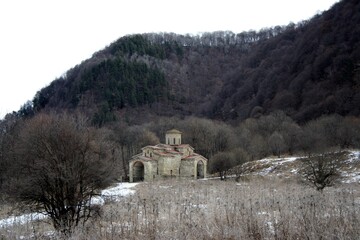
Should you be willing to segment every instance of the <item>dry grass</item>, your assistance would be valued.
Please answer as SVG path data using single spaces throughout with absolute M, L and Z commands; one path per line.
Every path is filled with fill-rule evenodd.
M 304 166 L 303 161 L 308 157 L 304 156 L 295 157 L 293 156 L 284 156 L 284 158 L 278 158 L 273 156 L 265 159 L 247 162 L 242 165 L 237 166 L 233 168 L 228 171 L 228 175 L 239 175 L 243 178 L 246 177 L 250 177 L 252 178 L 259 175 L 268 177 L 269 176 L 274 176 L 278 177 L 283 178 L 295 179 L 300 177 L 302 173 L 301 170 Z M 352 178 L 356 176 L 360 179 L 360 158 L 358 150 L 349 150 L 342 152 L 343 156 L 337 164 L 337 168 L 341 174 L 341 178 L 338 180 L 353 182 Z
M 343 185 L 339 187 L 325 189 L 323 194 L 295 182 L 264 177 L 255 179 L 249 179 L 245 182 L 237 183 L 233 181 L 167 181 L 152 183 L 143 183 L 138 185 L 136 194 L 129 197 L 125 197 L 117 202 L 107 202 L 102 209 L 102 216 L 95 219 L 86 226 L 78 229 L 74 234 L 74 239 L 356 239 L 360 234 L 360 188 L 356 185 Z M 46 233 L 51 229 L 41 229 L 41 223 L 34 223 L 27 226 L 15 226 L 8 229 L 0 229 L 0 236 L 6 239 L 16 239 L 22 236 L 35 236 L 39 239 L 47 239 Z

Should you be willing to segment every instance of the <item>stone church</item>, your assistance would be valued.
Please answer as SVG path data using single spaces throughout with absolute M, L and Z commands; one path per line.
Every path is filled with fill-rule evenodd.
M 142 148 L 142 152 L 132 157 L 129 163 L 129 176 L 130 182 L 149 181 L 172 178 L 181 179 L 197 179 L 206 177 L 208 159 L 194 152 L 194 148 L 187 144 L 182 144 L 181 139 L 181 132 L 175 129 L 173 129 L 166 132 L 165 138 L 166 144 L 158 144 L 154 146 L 146 146 Z

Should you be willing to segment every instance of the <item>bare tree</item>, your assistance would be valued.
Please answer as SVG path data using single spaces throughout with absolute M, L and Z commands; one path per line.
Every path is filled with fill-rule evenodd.
M 338 170 L 345 156 L 343 152 L 339 152 L 337 153 L 326 153 L 309 157 L 303 160 L 303 165 L 302 174 L 306 181 L 314 186 L 317 190 L 322 192 L 325 187 L 328 187 L 333 185 L 337 179 L 339 179 L 340 175 Z
M 185 120 L 181 129 L 184 129 L 184 142 L 188 143 L 194 147 L 198 153 L 210 159 L 214 153 L 215 137 L 215 131 L 216 127 L 214 123 L 210 120 L 202 119 L 194 117 L 190 117 Z
M 341 125 L 336 129 L 339 143 L 341 149 L 352 148 L 358 148 L 360 145 L 360 119 L 353 117 L 345 117 L 341 123 Z
M 308 123 L 307 123 L 303 128 L 299 136 L 300 141 L 299 142 L 299 148 L 306 154 L 310 157 L 312 154 L 316 153 L 320 153 L 324 152 L 329 149 L 327 145 L 324 140 L 324 137 L 319 129 L 317 122 L 313 121 Z
M 236 135 L 233 133 L 232 129 L 224 124 L 222 125 L 218 124 L 220 125 L 215 126 L 214 132 L 215 130 L 214 143 L 214 153 L 227 151 L 228 150 L 235 146 L 236 139 Z
M 220 152 L 216 154 L 211 158 L 209 168 L 210 168 L 210 172 L 215 173 L 219 173 L 221 181 L 226 179 L 227 172 L 228 170 L 236 165 L 236 162 L 232 153 L 228 152 Z
M 243 172 L 243 168 L 240 166 L 247 162 L 250 161 L 250 157 L 247 151 L 242 148 L 236 148 L 231 151 L 235 159 L 235 166 L 239 166 L 238 167 L 234 169 L 237 179 Z
M 286 145 L 283 136 L 278 132 L 276 131 L 269 137 L 268 142 L 268 143 L 273 154 L 274 155 L 278 156 L 279 159 L 281 157 L 281 153 L 286 149 Z
M 85 222 L 96 213 L 91 205 L 91 199 L 98 194 L 98 190 L 107 186 L 113 180 L 110 161 L 109 147 L 103 137 L 96 130 L 87 127 L 83 118 L 75 117 L 41 114 L 25 123 L 17 144 L 17 154 L 20 176 L 14 187 L 13 196 L 31 210 L 43 213 L 49 216 L 55 229 L 67 236 L 71 235 L 75 227 Z
M 280 133 L 281 133 L 284 139 L 284 141 L 286 144 L 287 149 L 286 149 L 289 154 L 292 155 L 294 152 L 299 150 L 300 140 L 300 138 L 302 130 L 300 126 L 298 124 L 294 123 L 284 123 L 282 129 Z
M 154 133 L 143 126 L 133 126 L 129 127 L 121 123 L 114 126 L 112 130 L 112 135 L 111 137 L 114 142 L 116 142 L 116 154 L 119 159 L 118 165 L 120 172 L 119 176 L 123 176 L 122 177 L 123 182 L 128 180 L 128 165 L 129 167 L 128 161 L 132 158 L 130 157 L 134 155 L 141 151 L 141 148 L 148 145 L 154 145 L 159 143 L 159 139 Z
M 16 136 L 17 136 L 20 123 L 21 122 L 16 115 L 16 112 L 11 114 L 7 114 L 3 120 L 0 120 L 0 191 L 2 191 L 2 198 L 5 198 L 4 194 L 6 191 L 1 190 L 5 190 L 10 183 L 10 178 L 17 173 L 14 160 L 12 154 L 14 151 L 14 146 L 16 142 Z
M 265 139 L 260 135 L 255 134 L 251 139 L 249 147 L 247 150 L 250 155 L 252 160 L 259 159 L 260 159 L 268 155 L 269 153 L 268 145 Z

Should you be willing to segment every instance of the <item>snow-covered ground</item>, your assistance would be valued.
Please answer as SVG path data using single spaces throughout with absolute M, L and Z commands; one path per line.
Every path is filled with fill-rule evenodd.
M 259 160 L 248 162 L 242 165 L 242 169 L 243 175 L 245 175 L 276 176 L 291 177 L 298 174 L 301 167 L 300 159 L 305 157 L 301 156 L 296 157 L 280 158 L 266 158 Z M 349 151 L 348 158 L 343 162 L 345 163 L 341 169 L 339 169 L 341 174 L 343 183 L 352 183 L 356 182 L 360 183 L 360 150 L 353 150 Z
M 343 177 L 345 174 L 346 178 L 346 179 L 342 181 L 345 183 L 359 183 L 360 181 L 360 172 L 356 172 L 358 173 L 352 173 L 346 174 L 348 173 L 342 173 Z
M 287 158 L 268 158 L 260 160 L 258 161 L 260 162 L 267 163 L 271 163 L 271 166 L 262 170 L 263 171 L 259 172 L 259 175 L 263 175 L 263 176 L 268 174 L 274 170 L 277 166 L 291 162 L 292 162 L 299 158 L 297 157 L 291 157 Z
M 349 155 L 349 158 L 344 162 L 347 164 L 347 168 L 346 171 L 341 171 L 341 174 L 344 179 L 343 182 L 346 183 L 359 183 L 360 181 L 360 168 L 359 170 L 360 162 L 360 151 L 351 151 Z
M 6 227 L 14 225 L 21 225 L 26 223 L 30 221 L 41 220 L 47 217 L 46 216 L 46 215 L 39 213 L 32 213 L 30 214 L 26 214 L 18 216 L 11 216 L 7 218 L 0 220 L 0 227 Z
M 138 183 L 117 183 L 115 187 L 111 187 L 107 189 L 101 191 L 101 192 L 100 196 L 95 197 L 91 200 L 91 204 L 96 205 L 104 205 L 106 200 L 117 201 L 122 197 L 125 197 L 135 193 L 135 189 L 131 189 L 136 186 Z M 7 218 L 3 219 L 0 219 L 0 227 L 5 228 L 3 227 L 8 227 L 14 225 L 20 225 L 25 224 L 31 221 L 40 220 L 44 219 L 47 217 L 45 214 L 37 213 L 33 213 L 29 214 L 26 214 L 18 216 L 11 216 Z
M 135 187 L 138 183 L 117 183 L 115 187 L 111 187 L 107 189 L 103 190 L 102 189 L 101 195 L 96 197 L 91 200 L 91 204 L 98 205 L 102 205 L 104 204 L 106 200 L 117 201 L 122 197 L 127 197 L 125 196 L 131 195 L 135 193 L 135 190 L 131 188 Z

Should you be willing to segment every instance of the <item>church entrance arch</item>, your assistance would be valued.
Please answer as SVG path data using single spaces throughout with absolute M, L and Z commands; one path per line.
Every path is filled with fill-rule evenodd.
M 203 161 L 198 161 L 196 169 L 197 171 L 197 179 L 201 179 L 204 178 L 204 165 Z
M 144 164 L 142 162 L 138 161 L 134 163 L 133 168 L 133 182 L 139 182 L 144 181 Z

